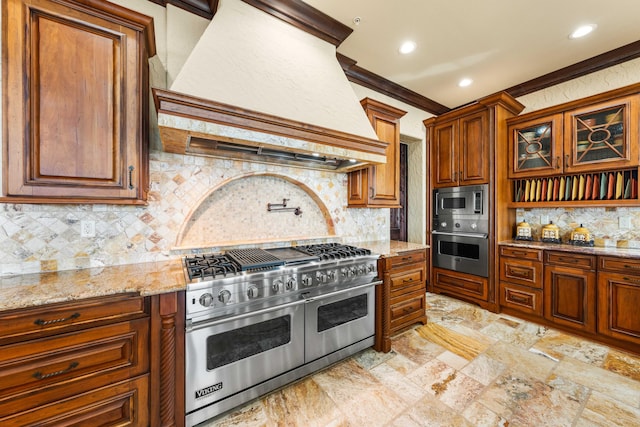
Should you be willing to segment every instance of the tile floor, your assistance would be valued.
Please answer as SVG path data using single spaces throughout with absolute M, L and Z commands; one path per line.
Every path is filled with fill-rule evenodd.
M 640 357 L 503 314 L 496 314 L 443 296 L 427 294 L 429 323 L 425 328 L 419 325 L 394 337 L 391 352 L 385 355 L 368 349 L 313 375 L 247 404 L 208 423 L 206 427 L 221 426 L 398 426 L 577 426 L 640 426 Z

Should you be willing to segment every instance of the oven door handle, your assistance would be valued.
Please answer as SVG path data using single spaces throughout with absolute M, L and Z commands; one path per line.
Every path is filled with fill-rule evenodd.
M 488 239 L 488 234 L 474 233 L 465 233 L 445 232 L 433 230 L 432 234 L 438 235 L 453 236 L 465 237 L 476 238 Z
M 226 323 L 230 321 L 234 321 L 268 313 L 274 311 L 303 304 L 307 301 L 303 299 L 287 303 L 258 310 L 250 311 L 245 313 L 227 316 L 220 319 L 211 321 L 207 320 L 194 323 L 187 321 L 186 331 L 191 331 L 207 327 L 210 327 Z
M 324 299 L 338 295 L 356 290 L 362 289 L 367 287 L 376 286 L 383 283 L 382 279 L 377 281 L 371 282 L 365 284 L 347 288 L 342 289 L 334 292 L 323 294 L 313 297 L 305 298 L 304 302 L 311 302 Z M 302 295 L 304 298 L 304 293 Z

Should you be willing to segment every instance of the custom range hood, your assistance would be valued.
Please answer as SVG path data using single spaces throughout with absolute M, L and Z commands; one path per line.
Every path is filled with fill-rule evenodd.
M 298 0 L 220 0 L 216 14 L 191 53 L 169 90 L 153 89 L 161 140 L 165 151 L 307 167 L 339 171 L 356 170 L 371 164 L 385 163 L 387 143 L 379 140 L 336 58 L 336 48 L 352 30 Z

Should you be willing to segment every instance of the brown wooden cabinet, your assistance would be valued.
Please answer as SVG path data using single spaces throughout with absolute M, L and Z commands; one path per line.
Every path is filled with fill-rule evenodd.
M 426 282 L 428 274 L 426 259 L 426 249 L 404 252 L 395 256 L 380 258 L 378 264 L 379 274 L 383 280 L 383 284 L 377 287 L 376 332 L 376 339 L 374 347 L 377 351 L 389 352 L 391 348 L 390 336 L 399 331 L 413 324 L 418 323 L 426 324 L 427 320 L 426 313 Z
M 3 90 L 4 104 L 3 201 L 23 203 L 108 203 L 145 204 L 148 190 L 148 58 L 155 54 L 153 19 L 104 0 L 87 1 L 73 0 L 5 0 L 3 4 Z
M 640 260 L 636 260 L 605 256 L 599 256 L 599 261 L 597 302 L 598 306 L 598 321 L 597 332 L 601 334 L 640 346 L 640 316 L 637 311 L 640 306 Z
M 513 179 L 509 199 L 511 207 L 560 206 L 638 205 L 638 167 L 640 163 L 638 146 L 640 141 L 639 127 L 637 118 L 640 113 L 640 85 L 636 84 L 608 92 L 515 117 L 507 120 L 509 138 L 507 147 L 509 162 L 508 177 Z
M 510 312 L 522 313 L 541 318 L 543 314 L 543 250 L 500 246 L 500 266 L 499 301 L 501 309 L 506 309 Z
M 544 296 L 544 315 L 546 319 L 554 323 L 566 326 L 572 329 L 595 333 L 596 329 L 596 256 L 590 255 L 551 251 L 545 251 Z
M 431 157 L 432 161 L 431 178 L 433 188 L 480 184 L 488 183 L 490 174 L 490 163 L 489 158 L 490 152 L 489 113 L 487 109 L 469 114 L 464 112 L 462 116 L 442 123 L 435 123 L 433 127 L 433 141 L 431 145 Z
M 149 347 L 150 337 L 149 300 L 133 295 L 122 295 L 4 312 L 0 314 L 0 323 L 10 326 L 0 332 L 0 424 L 7 426 L 30 425 L 36 422 L 40 425 L 81 422 L 93 425 L 150 426 L 150 357 Z
M 377 207 L 400 208 L 399 200 L 400 182 L 400 166 L 399 162 L 400 154 L 400 119 L 406 112 L 369 98 L 364 98 L 361 103 L 379 139 L 389 143 L 386 152 L 387 163 L 383 165 L 370 166 L 367 168 L 348 173 L 348 207 Z

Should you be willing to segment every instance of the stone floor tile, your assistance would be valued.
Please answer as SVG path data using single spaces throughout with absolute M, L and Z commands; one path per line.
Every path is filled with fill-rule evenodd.
M 468 364 L 469 364 L 469 360 L 466 359 L 450 351 L 445 351 L 436 358 L 445 363 L 455 369 L 459 370 Z
M 509 426 L 508 421 L 501 417 L 479 402 L 473 402 L 462 414 L 465 418 L 467 420 L 476 427 L 505 427 Z
M 420 387 L 412 382 L 408 381 L 406 377 L 391 366 L 385 363 L 382 363 L 374 368 L 370 371 L 384 386 L 391 390 L 406 402 L 409 404 L 413 403 L 423 398 L 426 392 Z
M 631 407 L 597 392 L 593 392 L 589 398 L 580 418 L 575 427 L 599 426 L 606 427 L 618 426 L 623 427 L 640 426 L 640 409 Z
M 506 368 L 505 364 L 497 360 L 491 358 L 483 354 L 481 354 L 461 370 L 462 373 L 476 380 L 483 385 L 488 385 L 496 379 Z
M 640 382 L 640 357 L 619 350 L 611 349 L 607 355 L 603 363 L 603 368 L 610 371 Z

